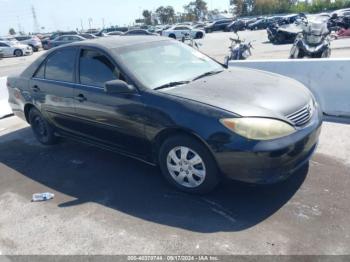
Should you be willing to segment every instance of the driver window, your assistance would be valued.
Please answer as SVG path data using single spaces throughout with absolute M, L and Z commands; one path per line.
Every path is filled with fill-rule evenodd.
M 79 75 L 80 83 L 82 84 L 101 87 L 104 87 L 105 82 L 112 80 L 116 80 L 119 79 L 124 80 L 120 75 L 119 71 L 107 57 L 99 52 L 94 50 L 82 50 L 80 56 L 79 71 Z

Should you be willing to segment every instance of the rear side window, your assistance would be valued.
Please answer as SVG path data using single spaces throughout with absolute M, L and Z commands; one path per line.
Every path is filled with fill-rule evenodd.
M 72 49 L 68 49 L 60 50 L 56 52 L 47 59 L 46 63 L 45 78 L 51 80 L 63 81 L 68 82 L 73 82 L 74 80 L 74 72 L 76 52 L 76 49 L 70 48 Z
M 45 63 L 46 65 L 45 61 L 36 72 L 34 76 L 35 78 L 39 78 L 44 79 L 45 77 Z
M 111 61 L 104 55 L 97 51 L 93 50 L 82 50 L 80 56 L 80 64 L 79 69 L 80 83 L 82 84 L 94 86 L 104 87 L 105 82 L 113 80 L 119 79 L 119 71 L 115 67 Z

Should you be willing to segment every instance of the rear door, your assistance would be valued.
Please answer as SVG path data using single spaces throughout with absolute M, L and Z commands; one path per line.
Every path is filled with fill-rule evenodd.
M 68 131 L 74 131 L 74 112 L 75 114 L 74 101 L 75 73 L 76 60 L 78 48 L 73 48 L 71 47 L 58 50 L 49 55 L 45 61 L 41 65 L 31 79 L 29 87 L 35 104 L 40 108 L 42 112 L 54 125 L 63 130 Z
M 134 155 L 143 155 L 145 152 L 144 127 L 142 116 L 144 113 L 144 106 L 142 102 L 141 97 L 138 93 L 132 94 L 107 94 L 104 90 L 105 82 L 112 80 L 119 79 L 132 84 L 118 68 L 113 59 L 101 50 L 93 48 L 81 48 L 79 56 L 79 60 L 77 74 L 77 79 L 78 83 L 74 91 L 76 111 L 76 115 L 79 120 L 78 128 L 80 133 L 89 139 Z
M 4 57 L 5 56 L 12 56 L 13 54 L 13 50 L 8 44 L 4 43 L 1 43 L 0 41 L 0 49 L 2 52 Z

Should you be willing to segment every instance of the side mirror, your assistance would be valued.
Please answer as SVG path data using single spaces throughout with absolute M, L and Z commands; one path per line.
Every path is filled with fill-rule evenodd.
M 135 93 L 135 87 L 126 83 L 125 81 L 119 80 L 112 80 L 105 83 L 105 92 L 111 94 L 128 94 Z

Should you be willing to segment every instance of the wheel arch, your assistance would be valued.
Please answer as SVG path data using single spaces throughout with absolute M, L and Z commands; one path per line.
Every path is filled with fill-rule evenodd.
M 29 117 L 29 113 L 32 108 L 36 108 L 37 110 L 36 106 L 30 103 L 27 103 L 24 107 L 24 112 L 25 118 L 28 124 L 30 124 Z
M 190 130 L 184 128 L 178 127 L 172 127 L 163 130 L 156 135 L 152 142 L 152 148 L 153 160 L 157 165 L 158 163 L 158 159 L 159 151 L 162 145 L 166 140 L 167 139 L 173 136 L 176 136 L 181 135 L 190 137 L 194 139 L 204 145 L 210 153 L 210 154 L 217 164 L 217 160 L 214 155 L 208 143 L 201 137 L 197 134 Z
M 20 51 L 22 54 L 23 55 L 24 54 L 22 50 L 18 48 L 15 48 L 13 52 L 13 55 L 15 55 L 16 51 Z

